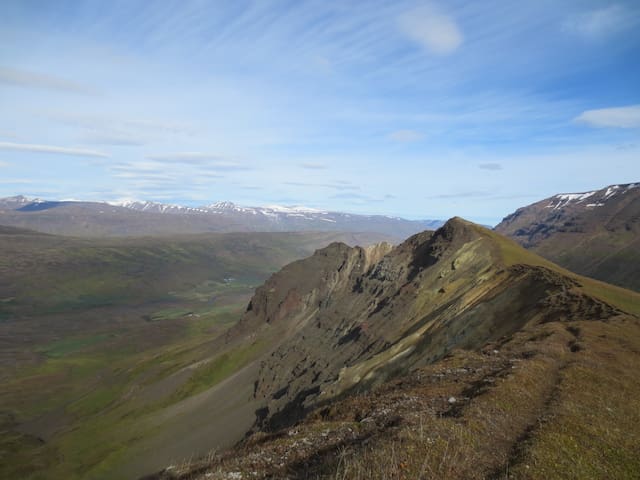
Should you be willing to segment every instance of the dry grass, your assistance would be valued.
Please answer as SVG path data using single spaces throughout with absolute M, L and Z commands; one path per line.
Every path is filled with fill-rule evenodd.
M 504 344 L 487 346 L 484 353 L 457 351 L 452 356 L 365 394 L 354 396 L 317 411 L 296 427 L 269 437 L 259 437 L 239 448 L 173 477 L 161 476 L 156 478 L 200 479 L 230 478 L 230 472 L 240 473 L 245 478 L 323 479 L 327 480 L 561 478 L 637 478 L 640 471 L 640 354 L 640 324 L 635 317 L 620 317 L 606 322 L 554 322 L 527 327 Z

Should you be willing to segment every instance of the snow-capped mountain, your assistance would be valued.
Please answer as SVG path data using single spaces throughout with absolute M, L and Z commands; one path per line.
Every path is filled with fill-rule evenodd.
M 603 207 L 606 202 L 617 196 L 622 195 L 633 189 L 640 187 L 640 183 L 631 183 L 625 184 L 612 185 L 600 190 L 578 193 L 568 193 L 558 194 L 550 197 L 549 201 L 545 208 L 549 208 L 555 210 L 570 206 L 575 206 L 587 208 Z
M 162 213 L 186 214 L 195 213 L 206 213 L 209 211 L 205 208 L 190 207 L 171 204 L 167 204 L 149 201 L 143 201 L 127 200 L 129 201 L 115 202 L 108 202 L 109 205 L 121 207 L 143 212 Z
M 510 237 L 539 254 L 573 271 L 632 289 L 640 290 L 640 183 L 610 185 L 602 189 L 584 192 L 558 194 L 517 210 L 502 221 L 495 230 Z
M 254 231 L 259 232 L 310 231 L 366 232 L 378 233 L 401 239 L 423 230 L 439 228 L 443 222 L 436 220 L 413 221 L 395 217 L 376 215 L 361 215 L 321 210 L 302 206 L 290 206 L 272 205 L 255 207 L 238 205 L 231 202 L 219 202 L 197 207 L 193 207 L 145 201 L 128 200 L 117 202 L 47 201 L 19 196 L 0 200 L 0 224 L 34 229 L 48 233 L 72 235 L 137 235 L 182 234 L 213 232 Z
M 336 224 L 340 222 L 359 221 L 365 218 L 380 221 L 384 219 L 394 222 L 408 222 L 400 217 L 368 215 L 360 215 L 328 211 L 302 206 L 269 205 L 256 207 L 252 206 L 241 206 L 232 202 L 224 201 L 198 207 L 190 207 L 152 202 L 127 201 L 111 204 L 139 211 L 172 214 L 211 214 L 229 217 L 248 216 L 255 222 L 266 221 L 271 221 L 281 224 L 298 220 L 316 222 L 324 222 Z M 443 223 L 439 221 L 426 221 L 427 223 L 419 222 L 427 227 L 437 228 Z
M 9 209 L 15 209 L 29 204 L 42 202 L 42 200 L 35 198 L 31 198 L 21 195 L 3 198 L 0 199 L 0 210 Z

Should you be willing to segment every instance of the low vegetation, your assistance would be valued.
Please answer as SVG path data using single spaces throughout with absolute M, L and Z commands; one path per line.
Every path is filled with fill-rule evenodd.
M 521 478 L 593 479 L 608 478 L 635 479 L 640 471 L 640 417 L 639 413 L 640 374 L 634 366 L 640 361 L 640 321 L 632 316 L 609 321 L 554 322 L 527 327 L 505 343 L 488 345 L 480 352 L 457 351 L 447 358 L 375 389 L 318 409 L 297 425 L 268 435 L 257 434 L 235 450 L 187 465 L 175 465 L 154 477 L 159 479 L 306 478 L 336 480 L 448 478 L 471 479 Z
M 211 359 L 213 342 L 240 317 L 255 287 L 284 264 L 342 236 L 330 233 L 298 234 L 219 234 L 161 238 L 93 240 L 51 236 L 9 228 L 0 231 L 0 380 L 4 383 L 0 393 L 0 478 L 31 479 L 113 478 L 114 468 L 119 468 L 134 454 L 138 441 L 172 429 L 156 425 L 165 410 L 206 390 L 251 361 L 265 347 L 258 342 L 240 345 Z M 366 235 L 348 235 L 365 240 Z

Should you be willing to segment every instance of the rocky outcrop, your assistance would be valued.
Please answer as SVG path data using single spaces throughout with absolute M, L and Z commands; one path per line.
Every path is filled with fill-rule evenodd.
M 575 281 L 549 269 L 524 265 L 505 266 L 498 255 L 494 239 L 482 228 L 455 217 L 434 233 L 426 232 L 414 236 L 395 248 L 382 245 L 369 249 L 351 248 L 343 244 L 333 244 L 308 258 L 291 264 L 273 276 L 257 291 L 238 327 L 242 331 L 262 331 L 266 328 L 280 332 L 281 342 L 261 363 L 253 397 L 265 405 L 257 413 L 256 430 L 274 429 L 289 425 L 311 408 L 351 392 L 366 389 L 419 366 L 430 364 L 457 348 L 475 349 L 514 332 L 529 322 L 543 322 L 572 315 L 570 303 L 600 319 L 615 315 L 616 309 L 574 291 L 577 287 Z

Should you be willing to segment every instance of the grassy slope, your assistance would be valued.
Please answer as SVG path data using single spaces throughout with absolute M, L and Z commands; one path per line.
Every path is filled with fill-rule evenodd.
M 163 479 L 229 478 L 234 471 L 256 478 L 381 479 L 394 478 L 517 479 L 559 478 L 592 479 L 609 478 L 636 479 L 640 470 L 640 372 L 637 367 L 640 361 L 640 294 L 570 273 L 495 233 L 478 227 L 478 231 L 489 239 L 506 266 L 525 264 L 544 267 L 574 278 L 583 292 L 601 298 L 625 312 L 604 321 L 580 319 L 579 311 L 571 320 L 529 324 L 511 337 L 486 346 L 481 352 L 457 351 L 445 359 L 364 394 L 353 396 L 319 409 L 294 428 L 271 435 L 260 434 L 230 454 L 217 456 L 158 475 Z
M 636 232 L 616 232 L 602 231 L 588 235 L 559 233 L 532 248 L 535 252 L 560 264 L 573 271 L 632 289 L 640 292 L 640 281 L 638 274 L 637 266 L 640 262 L 640 240 Z
M 498 247 L 499 253 L 506 266 L 522 264 L 545 267 L 574 279 L 580 284 L 584 292 L 617 307 L 626 312 L 636 315 L 640 315 L 640 293 L 635 292 L 618 286 L 609 284 L 595 279 L 579 275 L 559 266 L 529 250 L 525 249 L 514 241 L 495 232 L 481 227 L 476 228 L 483 235 L 491 239 L 492 243 Z
M 51 236 L 4 228 L 0 233 L 0 378 L 3 382 L 0 403 L 0 477 L 9 478 L 108 478 L 112 469 L 120 465 L 142 437 L 148 438 L 160 432 L 155 421 L 166 408 L 215 385 L 255 358 L 266 346 L 261 344 L 239 345 L 212 357 L 212 342 L 239 317 L 254 287 L 284 264 L 336 240 L 364 243 L 379 236 L 323 233 L 297 234 L 217 234 L 166 238 L 90 240 Z

